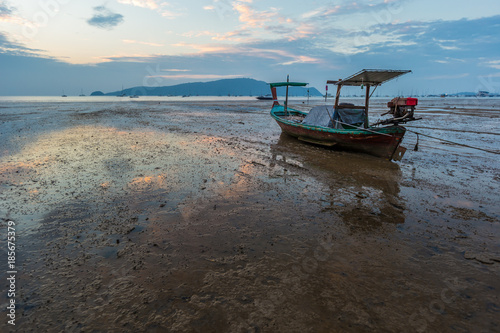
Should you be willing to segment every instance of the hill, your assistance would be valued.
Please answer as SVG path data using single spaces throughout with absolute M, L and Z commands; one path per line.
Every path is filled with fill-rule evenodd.
M 269 84 L 265 82 L 247 78 L 241 78 L 237 79 L 225 79 L 207 82 L 203 82 L 187 83 L 169 86 L 153 87 L 139 86 L 125 89 L 122 91 L 116 91 L 107 93 L 104 95 L 111 96 L 124 94 L 127 95 L 149 96 L 188 95 L 211 96 L 257 96 L 270 94 Z M 289 96 L 307 96 L 308 89 L 310 96 L 323 96 L 315 87 L 289 87 Z M 285 95 L 285 88 L 282 88 L 277 90 L 279 95 Z

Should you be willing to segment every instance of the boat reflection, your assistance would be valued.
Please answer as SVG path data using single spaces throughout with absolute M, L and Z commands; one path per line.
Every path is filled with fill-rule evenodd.
M 389 161 L 357 153 L 342 152 L 331 150 L 297 141 L 285 134 L 281 134 L 278 143 L 271 146 L 272 163 L 271 167 L 278 165 L 285 169 L 298 168 L 309 174 L 317 181 L 322 184 L 321 191 L 324 193 L 308 193 L 321 203 L 322 212 L 329 211 L 338 214 L 346 224 L 353 228 L 370 229 L 377 228 L 386 223 L 397 224 L 405 222 L 405 202 L 400 196 L 400 183 L 402 174 L 399 165 Z

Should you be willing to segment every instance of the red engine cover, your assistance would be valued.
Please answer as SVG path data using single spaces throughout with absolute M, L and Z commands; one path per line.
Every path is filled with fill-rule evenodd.
M 410 97 L 406 98 L 406 105 L 409 106 L 416 106 L 418 103 L 418 99 L 416 98 L 415 98 Z

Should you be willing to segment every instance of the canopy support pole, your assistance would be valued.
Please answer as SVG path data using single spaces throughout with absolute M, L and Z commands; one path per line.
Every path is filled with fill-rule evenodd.
M 364 127 L 367 128 L 369 127 L 368 118 L 369 101 L 370 97 L 370 85 L 366 85 L 365 103 L 365 116 Z
M 340 93 L 341 89 L 341 85 L 339 85 L 341 84 L 337 85 L 337 91 L 335 99 L 334 110 L 338 108 Z
M 289 87 L 287 83 L 286 89 L 286 96 L 284 108 L 285 113 L 288 117 L 288 109 L 287 111 L 288 103 L 288 91 Z M 287 75 L 287 82 L 288 84 L 289 82 L 289 75 Z
M 272 87 L 271 89 L 273 100 L 273 105 L 272 105 L 273 107 L 277 105 L 279 105 L 279 100 L 278 102 L 276 87 Z

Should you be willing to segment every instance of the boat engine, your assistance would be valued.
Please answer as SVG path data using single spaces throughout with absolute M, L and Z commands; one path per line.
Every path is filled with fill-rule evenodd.
M 390 124 L 394 124 L 405 123 L 410 121 L 418 120 L 422 118 L 415 118 L 414 115 L 415 106 L 418 104 L 418 99 L 410 97 L 405 98 L 403 97 L 397 97 L 386 103 L 390 110 L 382 115 L 392 114 L 393 118 L 388 119 L 380 121 L 376 125 L 383 124 L 381 125 Z

